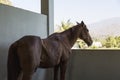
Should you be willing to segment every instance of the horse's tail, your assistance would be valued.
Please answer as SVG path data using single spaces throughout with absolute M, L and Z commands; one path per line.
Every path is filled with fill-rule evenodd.
M 17 48 L 16 43 L 14 44 L 12 44 L 9 49 L 8 55 L 7 68 L 7 80 L 17 80 L 19 75 L 20 69 L 19 62 L 17 54 Z

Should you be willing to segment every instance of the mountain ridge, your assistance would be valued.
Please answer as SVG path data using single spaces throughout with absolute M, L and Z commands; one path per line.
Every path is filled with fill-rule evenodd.
M 91 24 L 88 25 L 88 27 L 90 31 L 91 36 L 97 38 L 101 38 L 109 36 L 120 36 L 120 17 L 116 17 L 118 18 L 112 18 L 108 19 L 98 22 Z

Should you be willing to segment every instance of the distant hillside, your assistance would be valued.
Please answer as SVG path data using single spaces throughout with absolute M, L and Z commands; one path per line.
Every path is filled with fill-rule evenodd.
M 90 31 L 91 36 L 95 37 L 96 38 L 103 38 L 109 35 L 110 36 L 120 36 L 120 18 L 113 18 L 105 20 L 92 24 L 88 25 L 88 27 Z

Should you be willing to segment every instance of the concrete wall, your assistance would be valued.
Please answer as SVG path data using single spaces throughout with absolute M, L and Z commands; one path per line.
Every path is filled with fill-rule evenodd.
M 0 80 L 6 80 L 7 76 L 6 77 L 7 71 L 6 72 L 7 68 L 6 70 L 8 49 L 11 43 L 12 43 L 18 39 L 25 35 L 34 35 L 41 36 L 43 38 L 47 36 L 47 16 L 40 14 L 35 13 L 28 11 L 12 7 L 8 6 L 7 6 L 0 4 Z M 44 70 L 40 70 L 40 73 L 39 70 L 38 70 L 35 76 L 36 76 L 35 78 L 34 76 L 34 80 L 39 80 L 43 78 L 43 77 L 42 74 L 43 76 L 45 72 Z M 38 76 L 37 77 L 36 75 L 41 75 L 42 77 Z
M 67 80 L 120 80 L 120 50 L 73 50 L 73 54 L 71 54 L 70 60 L 68 66 L 69 70 L 68 68 L 67 76 Z

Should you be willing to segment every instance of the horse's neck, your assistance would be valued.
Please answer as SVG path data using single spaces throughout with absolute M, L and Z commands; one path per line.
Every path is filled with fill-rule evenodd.
M 79 32 L 78 31 L 80 30 L 75 29 L 78 27 L 74 26 L 76 27 L 71 28 L 68 30 L 62 33 L 63 34 L 66 38 L 71 47 L 72 47 L 78 38 L 79 34 L 78 36 Z M 65 34 L 66 35 L 64 35 L 64 34 Z

